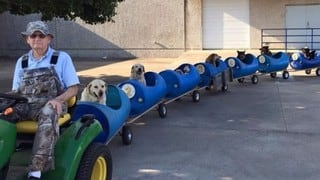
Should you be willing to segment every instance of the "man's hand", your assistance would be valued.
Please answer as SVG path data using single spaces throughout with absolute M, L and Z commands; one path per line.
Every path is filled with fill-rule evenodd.
M 51 104 L 52 106 L 56 111 L 59 116 L 62 112 L 62 107 L 63 101 L 62 101 L 58 99 L 53 99 L 49 101 L 48 100 L 47 104 Z

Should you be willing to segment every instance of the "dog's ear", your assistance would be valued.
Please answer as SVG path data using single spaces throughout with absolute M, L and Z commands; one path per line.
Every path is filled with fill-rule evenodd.
M 142 64 L 142 72 L 145 72 L 145 68 Z
M 134 73 L 134 68 L 135 70 L 134 64 L 131 68 L 131 73 Z
M 86 87 L 90 94 L 91 94 L 91 91 L 92 83 L 89 83 Z

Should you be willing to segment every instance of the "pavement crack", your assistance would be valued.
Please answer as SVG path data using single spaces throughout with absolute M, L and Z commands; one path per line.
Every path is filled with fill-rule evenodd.
M 284 124 L 286 133 L 287 131 L 288 133 L 288 126 L 284 110 L 282 99 L 280 94 L 280 90 L 279 86 L 280 82 L 278 81 L 276 81 L 275 84 L 277 91 L 277 95 L 278 93 L 279 101 L 281 110 L 281 114 Z

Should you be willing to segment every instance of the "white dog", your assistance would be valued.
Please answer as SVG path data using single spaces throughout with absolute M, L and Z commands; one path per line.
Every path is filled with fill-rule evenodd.
M 81 98 L 80 101 L 84 101 L 95 102 L 105 105 L 106 105 L 106 100 L 107 100 L 106 96 L 107 90 L 107 86 L 106 82 L 100 79 L 95 79 L 89 83 L 83 90 L 81 94 Z
M 146 85 L 146 82 L 144 74 L 145 73 L 145 69 L 143 65 L 141 64 L 134 64 L 131 68 L 131 70 L 130 79 L 134 79 L 138 80 L 141 83 L 145 85 Z

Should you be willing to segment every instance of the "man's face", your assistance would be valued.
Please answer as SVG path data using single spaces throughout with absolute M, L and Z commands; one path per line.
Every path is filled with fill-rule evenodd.
M 28 44 L 29 44 L 32 49 L 37 50 L 45 50 L 47 49 L 49 44 L 51 41 L 51 36 L 42 34 L 41 32 L 35 32 L 31 35 L 27 36 L 26 40 Z

